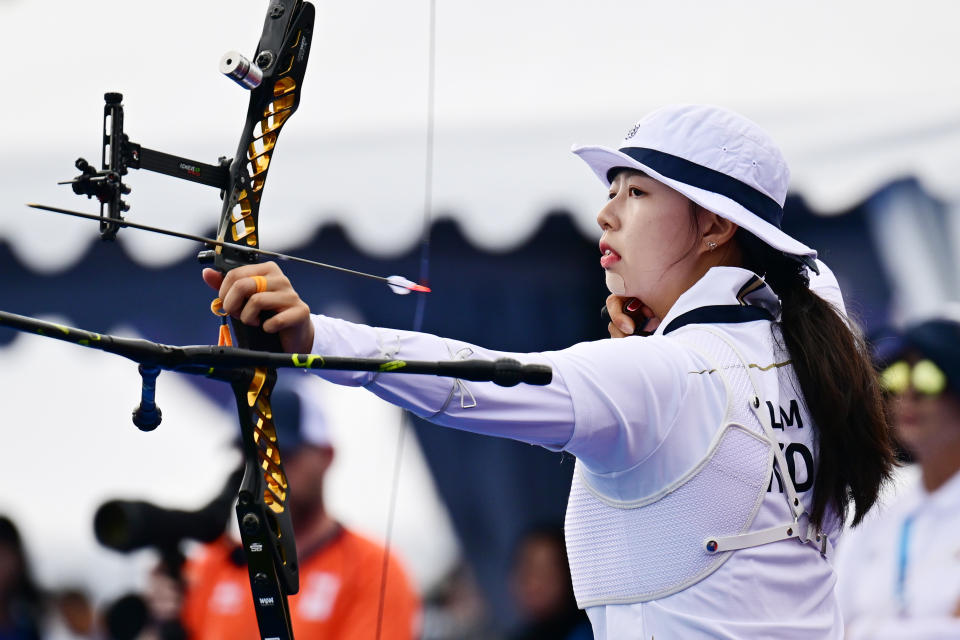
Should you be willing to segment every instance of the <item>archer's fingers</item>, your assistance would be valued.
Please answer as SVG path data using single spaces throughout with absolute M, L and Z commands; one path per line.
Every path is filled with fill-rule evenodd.
M 631 335 L 623 332 L 611 322 L 608 325 L 608 332 L 611 338 L 622 338 Z
M 286 306 L 264 321 L 262 328 L 266 333 L 280 333 L 291 329 L 300 330 L 309 320 L 310 312 L 309 307 L 305 304 L 298 304 L 300 305 Z
M 248 270 L 247 266 L 229 271 L 220 288 L 223 310 L 230 315 L 246 322 L 247 317 L 253 319 L 263 310 L 280 310 L 281 307 L 265 306 L 281 304 L 284 299 L 276 298 L 260 300 L 247 312 L 254 297 L 267 293 L 279 293 L 285 295 L 291 304 L 296 304 L 299 297 L 289 280 L 279 269 Z M 234 277 L 233 273 L 244 270 L 239 276 Z
M 286 280 L 286 277 L 275 262 L 262 262 L 243 266 L 232 269 L 224 275 L 219 288 L 219 295 L 225 302 L 231 290 L 239 284 L 246 282 L 248 286 L 254 276 L 266 276 L 270 281 L 279 278 Z M 252 291 L 256 290 L 255 283 Z
M 231 269 L 224 277 L 214 270 L 212 275 L 204 271 L 204 280 L 212 287 L 218 282 L 223 311 L 248 326 L 261 326 L 266 333 L 278 334 L 285 352 L 308 353 L 313 345 L 313 330 L 309 306 L 301 299 L 290 281 L 275 262 L 264 262 Z
M 312 350 L 314 338 L 314 331 L 313 324 L 310 319 L 309 309 L 305 304 L 287 308 L 263 322 L 263 330 L 268 333 L 278 333 L 284 350 L 289 353 L 308 353 Z
M 288 292 L 275 292 L 254 294 L 244 311 L 242 321 L 247 324 L 256 323 L 263 319 L 261 330 L 267 333 L 279 335 L 284 351 L 292 353 L 308 353 L 312 350 L 314 336 L 313 325 L 310 319 L 310 308 L 292 290 Z M 247 313 L 253 314 L 253 319 L 247 319 Z M 266 318 L 261 314 L 265 311 L 269 312 Z
M 610 318 L 610 326 L 607 327 L 611 337 L 616 338 L 632 335 L 636 328 L 636 324 L 633 318 L 630 317 L 625 310 L 625 302 L 630 298 L 625 298 L 611 293 L 606 300 L 606 308 Z M 619 335 L 615 335 L 611 328 L 616 329 Z
M 305 318 L 309 313 L 309 308 L 292 289 L 282 291 L 266 291 L 252 294 L 246 301 L 237 317 L 244 324 L 251 326 L 259 326 L 263 313 L 268 312 L 278 314 L 291 309 L 301 309 Z M 234 289 L 246 285 L 238 285 Z
M 221 285 L 224 277 L 222 273 L 211 268 L 205 268 L 202 272 L 202 277 L 205 283 L 213 289 L 219 291 Z

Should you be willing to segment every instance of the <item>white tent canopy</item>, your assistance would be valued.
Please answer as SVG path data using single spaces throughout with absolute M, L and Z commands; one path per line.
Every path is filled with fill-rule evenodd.
M 439 2 L 437 12 L 435 173 L 432 217 L 454 217 L 476 245 L 504 250 L 524 241 L 551 207 L 570 210 L 585 233 L 592 233 L 594 212 L 603 195 L 592 177 L 568 151 L 570 143 L 615 143 L 630 123 L 648 110 L 668 101 L 720 103 L 760 121 L 781 144 L 793 168 L 793 186 L 818 210 L 830 214 L 855 203 L 891 178 L 915 174 L 932 193 L 955 200 L 960 172 L 960 78 L 954 68 L 960 49 L 955 30 L 960 7 L 948 0 L 904 4 L 887 1 L 772 3 L 761 0 L 644 2 L 604 0 L 590 3 Z M 125 93 L 127 133 L 144 146 L 208 162 L 234 153 L 247 95 L 217 72 L 218 58 L 230 48 L 252 54 L 266 3 L 261 0 L 215 0 L 150 4 L 100 0 L 89 2 L 0 0 L 0 33 L 12 58 L 0 118 L 6 127 L 0 171 L 4 239 L 35 269 L 56 270 L 73 264 L 96 233 L 95 226 L 28 212 L 21 204 L 34 201 L 95 210 L 55 182 L 73 176 L 76 155 L 98 160 L 103 91 Z M 357 245 L 374 254 L 393 254 L 410 249 L 423 225 L 429 13 L 426 2 L 318 3 L 317 27 L 301 106 L 279 141 L 262 209 L 261 240 L 268 248 L 290 248 L 326 222 L 341 222 Z M 211 189 L 141 172 L 129 176 L 131 219 L 192 232 L 209 231 L 218 215 L 218 201 Z M 165 264 L 195 250 L 187 243 L 125 232 L 123 240 L 137 260 Z

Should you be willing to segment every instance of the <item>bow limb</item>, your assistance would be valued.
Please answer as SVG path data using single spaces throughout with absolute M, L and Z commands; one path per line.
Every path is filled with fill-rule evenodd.
M 249 263 L 251 254 L 231 245 L 259 249 L 259 208 L 277 139 L 283 126 L 297 108 L 312 41 L 315 11 L 312 4 L 298 0 L 271 0 L 252 66 L 255 73 L 245 76 L 244 86 L 253 86 L 238 148 L 230 165 L 216 240 L 225 242 L 203 256 L 222 272 Z M 297 553 L 287 501 L 288 486 L 269 399 L 276 381 L 276 369 L 268 365 L 245 369 L 243 377 L 231 383 L 237 404 L 246 466 L 237 507 L 237 513 L 261 638 L 293 639 L 287 595 L 297 593 L 299 586 Z M 233 322 L 237 346 L 247 350 L 281 352 L 278 336 L 265 334 L 261 329 Z M 235 63 L 228 54 L 221 63 L 221 69 Z

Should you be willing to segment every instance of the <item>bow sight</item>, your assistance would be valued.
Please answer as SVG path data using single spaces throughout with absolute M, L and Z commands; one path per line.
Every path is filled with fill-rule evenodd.
M 98 198 L 100 205 L 100 233 L 103 240 L 113 240 L 121 227 L 117 223 L 123 220 L 122 213 L 129 210 L 129 206 L 121 197 L 131 192 L 130 186 L 123 184 L 123 177 L 128 173 L 128 169 L 144 169 L 218 188 L 222 191 L 228 187 L 229 158 L 221 157 L 218 165 L 212 165 L 150 149 L 131 141 L 124 131 L 123 95 L 115 92 L 105 93 L 101 170 L 95 170 L 83 157 L 76 159 L 75 166 L 82 173 L 70 181 L 58 183 L 71 185 L 75 194 Z
M 122 214 L 131 208 L 121 197 L 130 193 L 132 188 L 122 182 L 129 169 L 143 169 L 218 188 L 223 196 L 229 187 L 231 158 L 220 156 L 217 166 L 148 148 L 132 141 L 124 131 L 123 94 L 116 92 L 104 93 L 104 109 L 101 169 L 96 171 L 82 156 L 75 161 L 75 167 L 82 172 L 71 180 L 58 183 L 71 185 L 75 194 L 97 198 L 100 203 L 100 231 L 102 240 L 114 240 L 121 226 Z M 274 65 L 276 56 L 271 49 L 263 49 L 258 53 L 256 64 L 236 51 L 227 52 L 221 59 L 219 66 L 221 72 L 242 87 L 251 91 L 260 87 L 266 72 Z M 277 2 L 271 6 L 267 19 L 268 24 L 282 17 L 286 11 L 284 4 Z M 305 40 L 298 44 L 300 49 L 290 54 L 305 58 Z M 244 190 L 249 186 L 249 175 L 241 174 Z

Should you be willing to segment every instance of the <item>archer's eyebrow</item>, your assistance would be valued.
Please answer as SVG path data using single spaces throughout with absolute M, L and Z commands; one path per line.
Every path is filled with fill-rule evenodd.
M 653 179 L 643 171 L 630 167 L 614 167 L 609 172 L 609 180 L 611 184 L 619 177 L 624 174 L 628 174 L 628 177 L 639 177 Z

